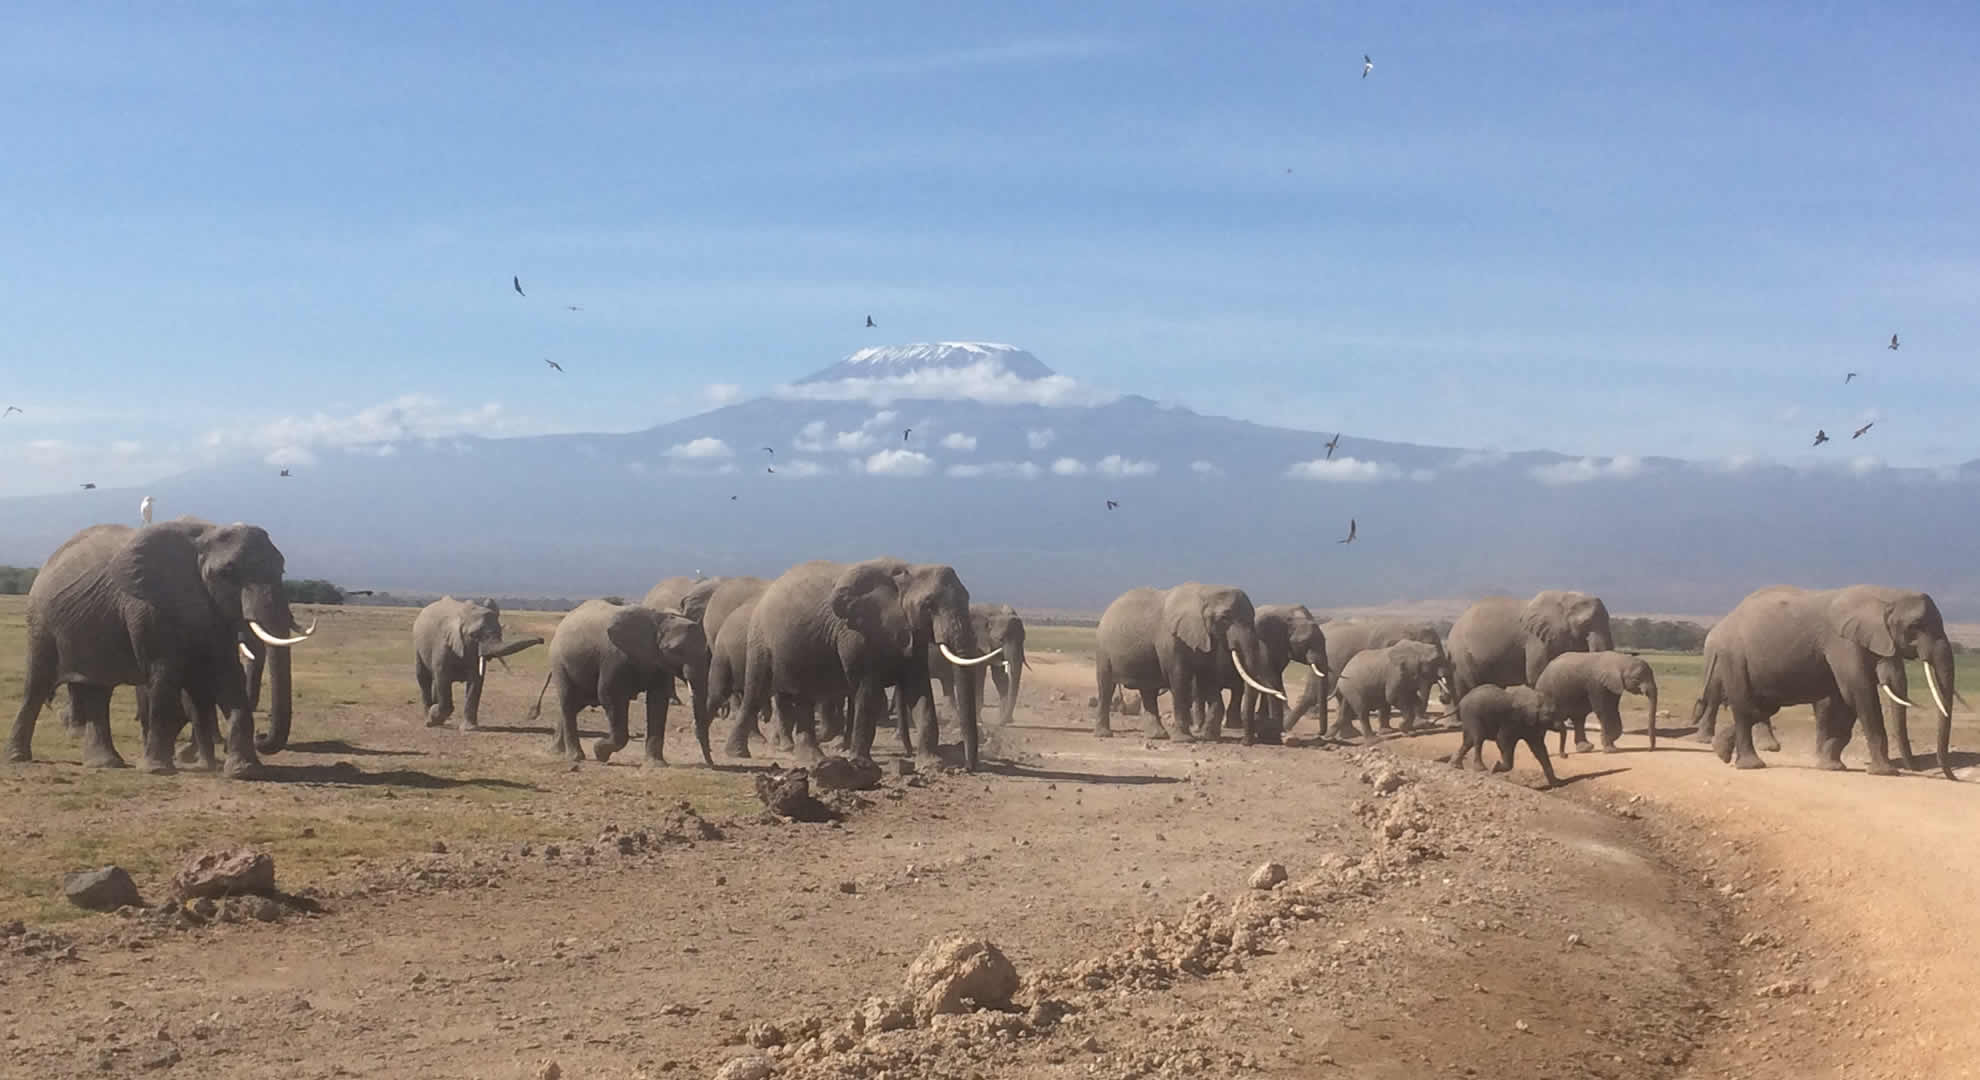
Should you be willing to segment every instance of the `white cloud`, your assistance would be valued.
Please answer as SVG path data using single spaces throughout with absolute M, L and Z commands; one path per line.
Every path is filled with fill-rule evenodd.
M 1392 479 L 1400 474 L 1400 470 L 1393 465 L 1345 456 L 1331 459 L 1317 459 L 1296 463 L 1287 469 L 1287 476 L 1341 483 L 1371 483 Z
M 1031 478 L 1039 476 L 1043 470 L 1037 465 L 1028 461 L 1022 462 L 999 461 L 984 463 L 968 463 L 949 466 L 945 474 L 955 477 L 1009 476 Z
M 924 476 L 934 468 L 934 459 L 915 451 L 890 448 L 873 454 L 864 461 L 864 469 L 868 474 L 894 476 Z
M 307 448 L 296 446 L 276 448 L 263 459 L 265 464 L 278 467 L 299 466 L 314 466 L 317 462 L 316 455 Z
M 899 414 L 896 410 L 884 409 L 875 414 L 863 423 L 863 427 L 869 430 L 890 425 L 898 418 Z
M 1206 460 L 1197 460 L 1190 463 L 1191 472 L 1201 475 L 1212 476 L 1223 475 L 1223 470 L 1215 464 Z
M 1063 476 L 1075 476 L 1084 474 L 1088 471 L 1086 465 L 1078 459 L 1067 457 L 1058 459 L 1050 466 L 1053 474 Z
M 290 449 L 300 450 L 476 435 L 487 436 L 519 433 L 520 426 L 498 402 L 465 409 L 450 408 L 429 395 L 410 394 L 342 416 L 321 412 L 302 417 L 287 417 L 254 427 L 215 429 L 202 439 L 208 449 L 223 452 L 240 449 L 262 452 Z
M 1089 387 L 1061 374 L 1026 380 L 1006 370 L 999 361 L 992 359 L 964 367 L 922 369 L 900 375 L 873 378 L 855 377 L 823 382 L 780 386 L 772 392 L 777 397 L 796 400 L 859 401 L 882 407 L 903 400 L 969 400 L 987 404 L 1029 404 L 1053 407 L 1100 405 L 1114 400 L 1118 395 Z
M 817 476 L 830 471 L 828 467 L 813 461 L 802 459 L 794 459 L 775 466 L 778 470 L 776 475 L 780 476 L 807 477 Z
M 1848 465 L 1848 470 L 1852 475 L 1861 476 L 1883 469 L 1884 465 L 1880 458 L 1872 456 L 1860 456 L 1851 459 Z
M 1117 454 L 1111 454 L 1096 463 L 1096 470 L 1104 475 L 1131 477 L 1154 475 L 1159 469 L 1159 465 L 1153 462 L 1127 459 Z
M 1490 450 L 1481 451 L 1465 451 L 1454 461 L 1452 467 L 1459 470 L 1496 466 L 1508 460 L 1509 455 L 1502 451 Z
M 739 385 L 731 383 L 713 383 L 704 387 L 702 393 L 705 400 L 716 407 L 732 404 L 743 399 L 744 393 Z
M 665 456 L 675 459 L 686 460 L 706 460 L 732 457 L 734 452 L 724 440 L 712 437 L 700 437 L 685 443 L 677 444 L 665 451 Z
M 1428 483 L 1434 481 L 1437 475 L 1436 470 L 1425 468 L 1420 468 L 1410 472 L 1410 479 L 1415 482 L 1420 483 Z
M 825 423 L 821 421 L 812 421 L 803 428 L 793 442 L 794 448 L 807 453 L 834 451 L 849 453 L 861 453 L 873 449 L 880 441 L 867 430 L 844 431 L 827 436 Z
M 1534 467 L 1529 470 L 1530 475 L 1541 483 L 1551 486 L 1561 486 L 1588 482 L 1606 478 L 1626 478 L 1639 474 L 1643 468 L 1641 459 L 1631 456 L 1617 456 L 1604 462 L 1597 458 L 1589 457 Z
M 1050 428 L 1026 430 L 1026 438 L 1029 448 L 1033 450 L 1042 450 L 1048 447 L 1056 438 L 1056 431 Z
M 947 449 L 962 451 L 975 451 L 978 441 L 976 437 L 971 435 L 955 432 L 944 436 L 940 442 L 941 446 Z

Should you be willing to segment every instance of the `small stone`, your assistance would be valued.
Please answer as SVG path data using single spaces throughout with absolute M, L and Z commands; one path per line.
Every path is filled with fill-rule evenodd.
M 265 852 L 243 848 L 200 853 L 190 858 L 173 878 L 173 891 L 178 898 L 216 897 L 243 894 L 268 894 L 275 890 L 276 870 L 273 858 Z
M 1288 874 L 1285 866 L 1277 862 L 1267 862 L 1255 869 L 1248 879 L 1248 886 L 1253 890 L 1268 891 L 1288 880 Z
M 64 894 L 71 904 L 85 910 L 104 912 L 127 906 L 141 906 L 141 900 L 136 885 L 127 872 L 120 867 L 112 865 L 93 870 L 72 873 L 64 880 Z
M 181 1059 L 181 1053 L 174 1047 L 167 1047 L 165 1050 L 146 1059 L 141 1063 L 141 1067 L 146 1070 L 157 1070 L 169 1068 L 179 1063 Z
M 1523 1019 L 1515 1020 L 1514 1028 L 1521 1033 L 1531 1033 L 1531 1026 Z
M 843 894 L 857 894 L 859 890 L 857 883 L 853 881 L 844 881 L 838 884 L 838 891 Z
M 1777 981 L 1762 987 L 1756 991 L 1756 996 L 1767 998 L 1783 998 L 1811 992 L 1812 986 L 1806 979 L 1791 978 Z
M 534 1074 L 535 1080 L 561 1080 L 562 1072 L 560 1065 L 553 1059 L 546 1059 L 539 1065 Z
M 776 1064 L 770 1057 L 759 1054 L 733 1058 L 723 1065 L 714 1075 L 714 1080 L 765 1080 L 776 1072 Z
M 778 1025 L 768 1022 L 758 1022 L 749 1026 L 744 1035 L 744 1042 L 753 1048 L 766 1050 L 783 1046 L 787 1043 L 786 1035 Z
M 435 839 L 430 846 L 430 851 L 435 854 L 446 854 L 448 851 L 448 847 L 444 841 Z
M 1101 1044 L 1095 1036 L 1089 1035 L 1076 1045 L 1080 1051 L 1090 1054 L 1099 1054 L 1103 1052 Z
M 904 985 L 918 1019 L 925 1021 L 936 1015 L 963 1013 L 975 1009 L 1005 1009 L 1021 983 L 1017 971 L 1000 949 L 988 941 L 957 936 L 932 941 L 910 966 Z
M 1566 945 L 1571 948 L 1583 944 L 1583 940 L 1580 934 L 1576 933 L 1567 934 Z

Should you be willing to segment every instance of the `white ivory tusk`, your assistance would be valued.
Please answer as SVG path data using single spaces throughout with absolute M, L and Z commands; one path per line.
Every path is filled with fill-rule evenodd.
M 973 660 L 963 658 L 952 651 L 946 644 L 938 643 L 938 647 L 941 653 L 951 664 L 961 667 L 975 667 L 989 662 L 1001 656 L 1003 651 L 1001 646 L 997 649 Z
M 1950 710 L 1941 693 L 1931 666 L 1926 664 L 1923 669 L 1929 689 L 1943 717 L 1950 718 Z
M 250 629 L 259 640 L 272 647 L 288 647 L 306 640 L 314 630 L 314 623 L 309 630 L 298 636 L 286 639 L 273 636 L 268 632 L 256 621 L 250 620 L 249 625 Z
M 1879 682 L 1879 690 L 1892 702 L 1902 707 L 1909 708 L 1917 708 L 1917 706 L 1901 697 L 1891 690 L 1886 684 Z
M 244 644 L 237 644 L 241 657 L 245 660 L 252 662 L 254 658 L 252 651 Z
M 1310 663 L 1309 666 L 1316 677 L 1324 681 L 1327 677 L 1326 672 L 1319 668 L 1316 664 Z
M 1274 697 L 1282 701 L 1286 700 L 1285 695 L 1281 692 L 1266 686 L 1254 679 L 1245 668 L 1236 650 L 1232 649 L 1230 653 L 1237 670 L 1244 682 L 1257 692 Z
M 477 673 L 478 677 L 485 677 L 487 658 L 484 656 L 478 656 L 478 666 Z

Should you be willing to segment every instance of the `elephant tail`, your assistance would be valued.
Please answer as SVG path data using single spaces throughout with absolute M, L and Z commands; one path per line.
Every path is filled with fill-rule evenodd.
M 545 679 L 537 697 L 528 711 L 525 722 L 534 722 L 539 719 L 541 711 L 541 705 L 555 671 L 554 665 L 550 672 L 546 673 Z

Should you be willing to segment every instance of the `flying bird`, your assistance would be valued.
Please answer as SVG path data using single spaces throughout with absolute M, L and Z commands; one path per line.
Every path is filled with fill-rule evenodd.
M 906 442 L 911 434 L 912 428 L 906 428 L 903 433 L 903 441 Z
M 1888 348 L 1895 351 L 1899 349 L 1899 339 L 1898 334 L 1894 333 L 1891 338 Z
M 774 455 L 774 448 L 766 446 L 762 448 L 765 452 Z
M 560 373 L 564 371 L 560 364 L 548 358 L 543 358 L 546 364 Z
M 1114 500 L 1106 500 L 1106 508 L 1110 511 L 1117 509 L 1119 503 Z
M 583 307 L 576 305 L 566 305 L 567 310 L 574 312 L 582 311 Z
M 521 296 L 527 296 L 520 284 L 519 276 L 512 276 L 512 284 L 515 292 Z
M 1852 439 L 1860 438 L 1864 434 L 1874 425 L 1874 420 L 1855 430 L 1852 435 Z
M 731 501 L 737 501 L 739 496 L 733 495 L 730 496 Z
M 1341 544 L 1352 543 L 1356 539 L 1358 527 L 1356 520 L 1351 518 L 1348 536 L 1336 542 Z
M 142 500 L 140 506 L 141 517 L 144 524 L 148 524 L 152 523 L 153 517 L 153 500 L 151 496 L 147 495 Z
M 16 413 L 21 413 L 24 411 L 17 407 L 9 405 L 5 408 L 4 412 L 0 412 L 0 418 Z
M 1819 429 L 1812 444 L 1812 446 L 1818 446 L 1830 440 L 1826 434 L 1825 430 Z
M 1373 65 L 1372 60 L 1367 54 L 1364 54 L 1364 65 L 1361 78 L 1365 79 L 1372 70 Z
M 774 467 L 766 467 L 766 473 L 774 475 L 775 472 Z
M 1326 458 L 1330 460 L 1337 447 L 1341 437 L 1340 433 L 1337 433 L 1334 438 L 1325 444 L 1326 450 Z
M 291 477 L 291 471 L 287 468 L 282 468 L 278 474 L 282 477 Z
M 865 324 L 866 328 L 875 328 L 876 325 L 871 315 L 867 315 Z
M 84 483 L 80 485 L 83 490 L 94 490 L 98 486 L 94 483 Z
M 1847 372 L 1845 378 L 1845 383 L 1847 384 L 1857 377 L 1858 373 L 1854 372 Z

